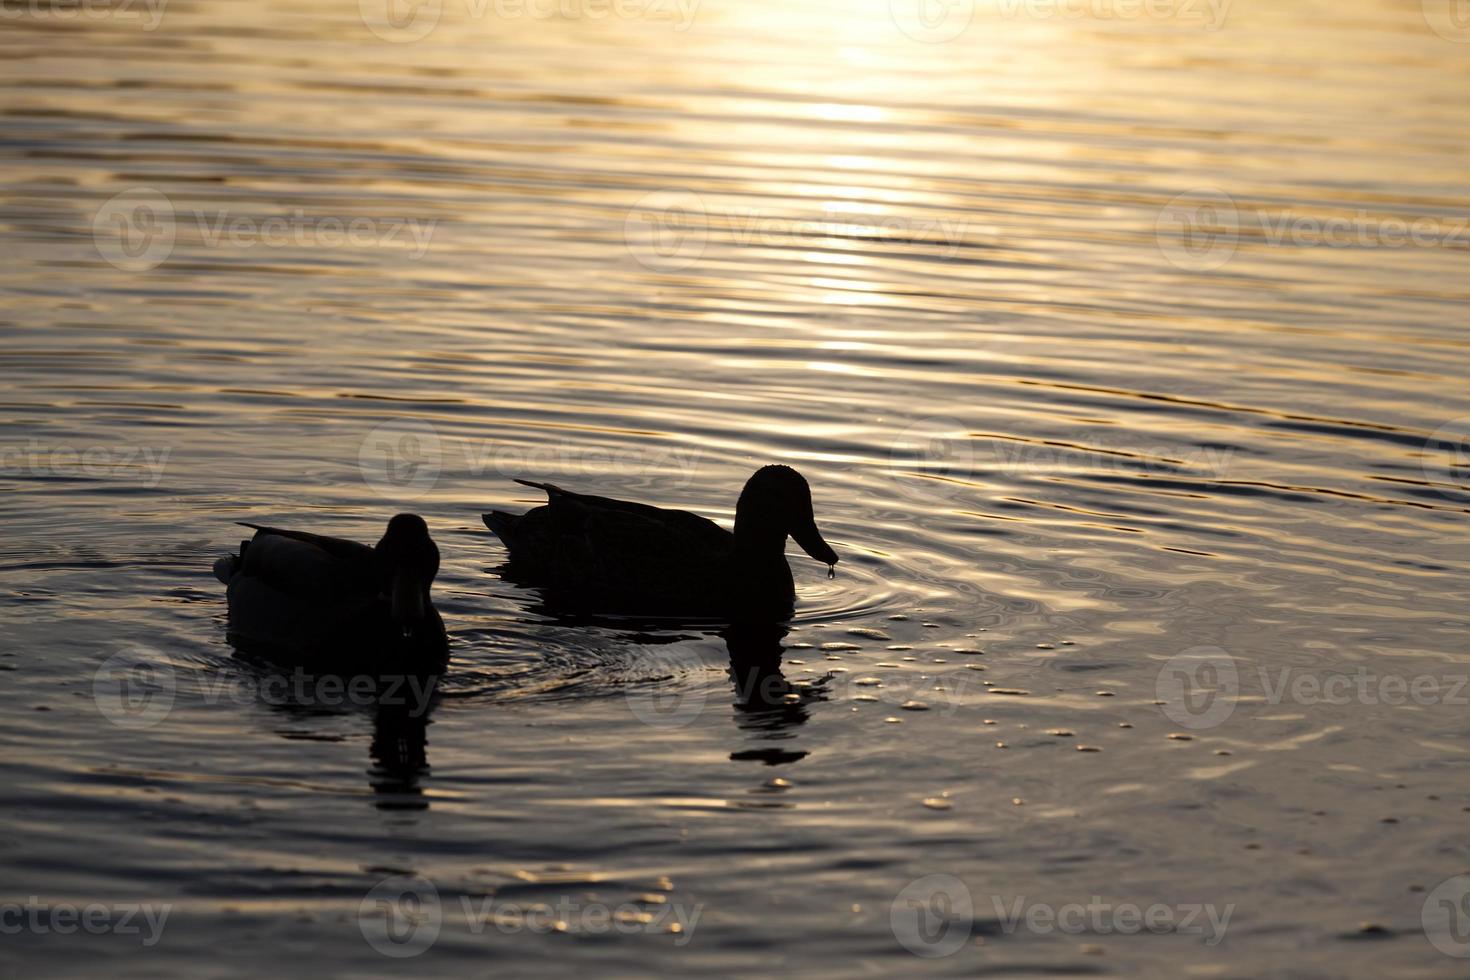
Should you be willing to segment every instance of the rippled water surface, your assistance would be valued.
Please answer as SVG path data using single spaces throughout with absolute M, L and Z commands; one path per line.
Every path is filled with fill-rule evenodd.
M 1457 976 L 1464 967 L 1425 938 L 1425 909 L 1470 953 L 1470 916 L 1434 888 L 1470 866 L 1466 574 L 1470 535 L 1469 234 L 1470 29 L 1434 0 L 1134 5 L 685 2 L 536 5 L 329 0 L 139 3 L 108 8 L 7 4 L 0 28 L 0 226 L 4 400 L 0 509 L 1 899 L 28 908 L 141 902 L 170 909 L 156 945 L 128 933 L 6 935 L 0 963 L 18 975 L 498 974 L 574 968 L 601 974 L 1260 976 Z M 843 558 L 836 579 L 793 549 L 799 612 L 784 640 L 664 623 L 568 620 L 498 574 L 505 554 L 477 514 L 536 502 L 517 475 L 729 518 L 746 475 L 772 460 L 795 464 L 813 484 L 819 523 Z M 445 555 L 435 593 L 452 635 L 452 663 L 425 720 L 335 698 L 232 655 L 212 561 L 240 539 L 232 520 L 286 523 L 373 541 L 396 510 L 423 513 Z M 1008 926 L 1006 910 L 1093 902 L 1229 912 L 1224 934 Z M 439 896 L 412 922 L 369 892 L 395 875 Z

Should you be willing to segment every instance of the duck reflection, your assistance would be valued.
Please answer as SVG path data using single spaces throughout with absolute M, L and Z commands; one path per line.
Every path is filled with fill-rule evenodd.
M 810 720 L 809 706 L 814 702 L 826 700 L 825 680 L 787 680 L 782 671 L 783 641 L 789 630 L 785 624 L 740 624 L 729 627 L 723 635 L 729 652 L 729 672 L 734 688 L 735 724 L 754 742 L 788 742 L 796 737 L 796 728 Z M 779 745 L 761 745 L 731 753 L 730 759 L 757 761 L 770 765 L 792 764 L 805 757 L 808 752 Z
M 317 673 L 299 664 L 282 663 L 256 650 L 236 649 L 235 660 L 248 670 L 255 701 L 293 719 L 293 730 L 282 734 L 294 739 L 330 739 L 321 733 L 322 720 L 370 712 L 374 729 L 369 748 L 368 784 L 375 795 L 377 808 L 385 810 L 426 810 L 430 806 L 421 786 L 430 773 L 427 751 L 429 726 L 439 699 L 440 673 L 352 674 L 344 670 Z
M 373 738 L 370 747 L 370 754 L 373 764 L 369 769 L 369 783 L 378 797 L 377 808 L 385 810 L 427 810 L 430 802 L 424 797 L 421 783 L 431 773 L 427 755 L 427 731 L 431 721 L 432 702 L 419 711 L 413 705 L 380 703 L 375 709 Z
M 644 647 L 696 642 L 703 637 L 718 636 L 724 640 L 728 650 L 728 673 L 732 683 L 734 718 L 737 727 L 755 746 L 731 752 L 730 759 L 756 761 L 771 765 L 789 764 L 805 758 L 808 753 L 783 744 L 796 738 L 796 729 L 811 719 L 810 705 L 828 699 L 828 678 L 790 680 L 782 673 L 783 641 L 790 629 L 786 622 L 757 621 L 731 623 L 722 627 L 713 623 L 664 620 L 615 619 L 587 612 L 578 606 L 567 606 L 563 596 L 540 593 L 530 610 L 561 627 L 576 629 L 602 629 L 622 642 Z

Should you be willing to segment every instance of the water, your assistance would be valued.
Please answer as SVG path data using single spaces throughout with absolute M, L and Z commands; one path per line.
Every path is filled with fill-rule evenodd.
M 1449 4 L 1392 2 L 1177 4 L 1147 18 L 1126 5 L 980 3 L 925 20 L 900 2 L 631 4 L 613 15 L 442 0 L 381 17 L 370 3 L 174 2 L 86 11 L 6 5 L 0 162 L 5 410 L 0 572 L 3 901 L 49 916 L 62 904 L 101 906 L 97 935 L 22 929 L 0 948 L 7 972 L 193 977 L 415 971 L 767 974 L 1459 975 L 1470 940 L 1459 872 L 1467 871 L 1466 544 L 1470 539 L 1466 133 L 1470 60 Z M 797 465 L 813 484 L 820 526 L 843 558 L 836 580 L 792 548 L 800 603 L 778 668 L 772 644 L 694 627 L 564 620 L 497 574 L 504 554 L 477 514 L 534 503 L 515 475 L 731 518 L 741 482 L 771 460 Z M 452 632 L 452 667 L 423 718 L 361 704 L 233 657 L 211 564 L 255 519 L 374 540 L 391 513 L 423 513 L 446 556 L 435 594 Z M 1081 929 L 1007 914 L 1101 903 Z M 168 912 L 160 933 L 119 928 L 128 902 Z M 1128 933 L 1125 907 L 1158 904 L 1172 926 Z M 421 894 L 420 912 L 372 891 L 383 879 Z

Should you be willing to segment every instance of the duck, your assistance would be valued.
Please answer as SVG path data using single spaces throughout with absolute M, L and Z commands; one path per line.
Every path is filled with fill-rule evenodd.
M 359 666 L 431 667 L 447 657 L 447 639 L 443 620 L 433 604 L 430 591 L 441 557 L 424 520 L 416 514 L 394 515 L 376 546 L 323 535 L 239 522 L 254 531 L 253 537 L 240 543 L 239 554 L 222 556 L 214 565 L 214 576 L 226 586 L 231 639 L 275 659 L 350 661 Z
M 812 558 L 833 569 L 840 559 L 822 536 L 815 521 L 811 491 L 806 479 L 792 467 L 778 464 L 760 467 L 746 482 L 738 500 L 733 532 L 693 513 L 569 491 L 549 483 L 520 480 L 515 482 L 544 491 L 549 502 L 520 515 L 494 510 L 481 517 L 508 550 L 507 573 L 524 582 L 546 588 L 549 599 L 593 611 L 743 621 L 784 621 L 794 613 L 795 589 L 784 548 L 788 535 Z

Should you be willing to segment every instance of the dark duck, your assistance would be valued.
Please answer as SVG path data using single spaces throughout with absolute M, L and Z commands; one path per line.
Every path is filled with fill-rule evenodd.
M 546 491 L 549 502 L 520 516 L 493 510 L 482 518 L 509 550 L 508 572 L 522 581 L 547 588 L 549 600 L 591 611 L 747 621 L 780 621 L 792 616 L 796 592 L 784 550 L 788 535 L 811 557 L 832 567 L 840 560 L 816 527 L 810 488 L 800 473 L 785 465 L 768 465 L 751 475 L 739 498 L 733 532 L 693 513 L 571 492 L 547 483 L 516 481 Z
M 241 542 L 239 554 L 220 558 L 214 566 L 215 576 L 227 586 L 230 635 L 237 644 L 276 659 L 339 662 L 359 668 L 427 668 L 443 662 L 448 652 L 444 623 L 432 602 L 430 588 L 439 568 L 439 552 L 422 517 L 402 513 L 391 519 L 380 541 L 374 546 L 316 534 L 248 524 L 256 532 L 251 540 Z

